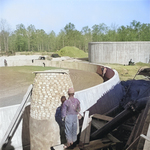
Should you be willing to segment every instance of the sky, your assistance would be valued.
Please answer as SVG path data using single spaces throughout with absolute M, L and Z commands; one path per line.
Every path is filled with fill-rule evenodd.
M 12 31 L 16 30 L 16 25 L 23 23 L 26 28 L 30 25 L 34 25 L 36 29 L 43 29 L 46 33 L 50 33 L 53 30 L 57 35 L 67 24 L 71 23 L 75 25 L 75 29 L 81 31 L 83 27 L 87 26 L 92 29 L 92 26 L 101 24 L 102 23 L 106 24 L 109 27 L 113 26 L 117 27 L 130 25 L 133 20 L 135 20 L 141 23 L 150 23 L 150 0 L 0 0 L 0 20 L 3 19 L 9 24 Z

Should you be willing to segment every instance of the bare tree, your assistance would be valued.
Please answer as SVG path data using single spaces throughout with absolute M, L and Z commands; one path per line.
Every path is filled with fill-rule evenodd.
M 3 52 L 7 52 L 9 49 L 8 44 L 9 40 L 8 42 L 10 33 L 10 28 L 6 20 L 2 19 L 0 21 L 0 52 L 5 51 Z

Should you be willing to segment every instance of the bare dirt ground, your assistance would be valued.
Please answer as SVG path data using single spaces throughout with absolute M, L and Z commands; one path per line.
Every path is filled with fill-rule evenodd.
M 25 77 L 22 75 L 18 77 L 16 72 L 4 72 L 0 71 L 0 107 L 4 107 L 6 106 L 13 105 L 21 103 L 22 99 L 26 92 L 30 83 L 26 82 Z M 79 91 L 99 84 L 103 82 L 103 80 L 97 73 L 89 72 L 78 70 L 71 69 L 69 70 L 70 74 L 70 77 L 73 83 L 75 91 Z M 10 76 L 11 74 L 11 78 Z
M 103 82 L 103 80 L 97 73 L 84 71 L 79 70 L 75 70 L 71 69 L 69 70 L 70 72 L 70 76 L 74 86 L 75 91 L 79 91 L 85 89 L 86 89 L 99 84 Z

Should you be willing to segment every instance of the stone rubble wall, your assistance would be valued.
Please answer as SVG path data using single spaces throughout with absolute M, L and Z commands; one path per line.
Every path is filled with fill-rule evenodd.
M 38 120 L 47 119 L 48 119 L 52 118 L 50 117 L 55 115 L 55 111 L 57 107 L 61 104 L 60 100 L 62 95 L 68 97 L 67 92 L 68 88 L 73 87 L 73 85 L 69 75 L 65 73 L 66 74 L 60 73 L 46 73 L 42 72 L 44 73 L 36 73 L 36 75 L 34 81 L 34 85 L 32 93 L 31 110 L 31 117 Z
M 56 121 L 55 120 L 55 115 L 57 107 L 61 105 L 60 98 L 61 100 L 61 96 L 66 96 L 67 99 L 68 95 L 67 94 L 68 88 L 73 87 L 73 85 L 70 76 L 62 71 L 63 72 L 43 72 L 45 71 L 37 73 L 34 80 L 34 84 L 32 93 L 32 97 L 30 113 L 30 149 L 33 150 L 49 150 L 51 146 L 60 144 L 60 138 L 58 125 Z
M 55 117 L 56 109 L 61 105 L 61 101 L 60 100 L 62 96 L 66 96 L 67 99 L 68 97 L 68 93 L 67 95 L 68 88 L 73 87 L 73 85 L 71 79 L 69 75 L 69 70 L 60 70 L 60 72 L 53 72 L 53 70 L 50 71 L 36 72 L 35 71 L 36 76 L 35 76 L 33 89 L 32 93 L 32 97 L 30 113 L 30 149 L 33 150 L 39 150 L 43 149 L 45 150 L 49 150 L 51 146 L 60 144 L 60 139 L 59 128 L 57 122 L 55 121 Z

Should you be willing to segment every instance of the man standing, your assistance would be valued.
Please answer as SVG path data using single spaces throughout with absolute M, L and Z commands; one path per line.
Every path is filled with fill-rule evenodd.
M 55 118 L 55 119 L 59 126 L 60 132 L 60 136 L 61 144 L 65 144 L 66 143 L 65 130 L 65 126 L 64 121 L 62 121 L 61 115 L 61 111 L 63 103 L 65 102 L 66 98 L 67 97 L 63 96 L 61 98 L 61 104 L 62 102 L 61 106 L 58 107 L 56 111 Z
M 8 60 L 4 59 L 4 65 L 7 66 L 7 61 Z
M 65 131 L 66 135 L 67 145 L 65 148 L 71 146 L 77 139 L 77 121 L 78 117 L 77 116 L 80 110 L 80 103 L 78 99 L 76 98 L 74 98 L 74 90 L 73 88 L 69 88 L 68 93 L 69 97 L 68 100 L 66 100 L 63 104 L 61 112 L 62 116 L 62 120 L 65 121 Z

